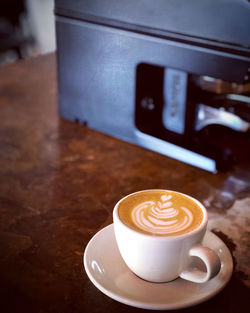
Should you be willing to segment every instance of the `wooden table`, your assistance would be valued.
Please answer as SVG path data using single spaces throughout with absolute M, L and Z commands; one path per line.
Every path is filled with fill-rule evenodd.
M 209 226 L 226 244 L 232 253 L 234 262 L 234 270 L 231 281 L 221 293 L 204 303 L 182 311 L 185 312 L 225 312 L 229 313 L 244 312 L 249 308 L 250 266 L 249 232 L 250 190 L 250 173 L 248 164 L 239 165 L 230 171 L 215 175 L 107 136 L 76 124 L 62 120 L 58 114 L 56 64 L 55 54 L 51 54 L 4 66 L 0 70 L 0 278 L 0 304 L 1 312 L 35 312 L 39 313 L 50 312 L 141 312 L 142 310 L 124 305 L 111 299 L 100 292 L 88 279 L 82 264 L 83 252 L 88 242 L 97 231 L 112 222 L 112 210 L 115 203 L 123 196 L 137 190 L 152 188 L 161 188 L 177 190 L 195 197 L 205 204 L 208 210 L 210 219 Z

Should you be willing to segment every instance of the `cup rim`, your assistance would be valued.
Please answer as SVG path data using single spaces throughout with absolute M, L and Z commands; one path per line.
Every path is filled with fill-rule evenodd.
M 208 218 L 207 211 L 204 205 L 198 200 L 193 197 L 182 192 L 177 191 L 168 189 L 144 189 L 146 190 L 142 190 L 131 193 L 127 195 L 122 198 L 116 203 L 114 208 L 113 211 L 113 222 L 115 223 L 116 221 L 122 224 L 125 228 L 133 233 L 143 237 L 160 240 L 178 240 L 195 235 L 196 234 L 203 230 L 207 225 Z M 146 192 L 149 191 L 159 191 L 174 192 L 182 195 L 187 197 L 193 201 L 199 206 L 203 213 L 203 217 L 202 221 L 198 227 L 191 231 L 186 233 L 177 235 L 159 236 L 147 233 L 139 232 L 125 224 L 120 218 L 118 212 L 118 208 L 120 203 L 128 197 L 138 193 Z

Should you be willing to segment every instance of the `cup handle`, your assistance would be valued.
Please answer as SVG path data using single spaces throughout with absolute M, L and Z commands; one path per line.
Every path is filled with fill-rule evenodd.
M 203 271 L 195 267 L 184 270 L 180 275 L 181 278 L 197 283 L 202 283 L 206 282 L 210 279 L 217 275 L 220 270 L 221 266 L 221 264 L 220 260 L 218 256 L 214 251 L 207 247 L 205 247 L 199 244 L 190 249 L 189 254 L 190 256 L 194 256 L 200 258 L 203 262 L 206 267 L 206 272 Z

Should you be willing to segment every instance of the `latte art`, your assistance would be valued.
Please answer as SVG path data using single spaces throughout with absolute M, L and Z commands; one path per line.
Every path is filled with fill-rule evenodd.
M 158 191 L 146 191 L 135 194 L 120 204 L 119 215 L 123 222 L 129 226 L 141 232 L 162 236 L 176 235 L 189 232 L 198 227 L 202 220 L 203 216 L 202 210 L 200 208 L 193 200 L 178 193 L 156 190 Z
M 147 201 L 140 204 L 132 210 L 131 215 L 132 220 L 135 225 L 139 228 L 147 232 L 150 232 L 158 234 L 162 234 L 173 233 L 183 231 L 190 226 L 193 220 L 193 215 L 191 211 L 187 208 L 183 207 L 179 208 L 173 208 L 173 202 L 169 201 L 172 197 L 171 195 L 167 197 L 167 196 L 162 195 L 161 200 L 156 203 L 155 201 Z

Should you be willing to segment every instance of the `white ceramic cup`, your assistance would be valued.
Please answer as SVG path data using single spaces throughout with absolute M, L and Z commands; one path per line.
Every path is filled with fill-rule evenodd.
M 152 282 L 168 282 L 180 277 L 187 280 L 198 283 L 203 283 L 216 276 L 220 269 L 221 265 L 220 260 L 216 253 L 208 247 L 204 247 L 201 243 L 206 231 L 207 223 L 207 212 L 204 206 L 197 200 L 187 195 L 183 195 L 188 197 L 198 204 L 203 213 L 203 219 L 200 225 L 195 229 L 188 233 L 175 236 L 155 236 L 137 231 L 125 225 L 119 217 L 118 212 L 119 204 L 126 198 L 132 195 L 128 195 L 120 200 L 115 206 L 113 212 L 114 230 L 118 247 L 122 257 L 129 268 L 133 272 L 139 277 Z M 197 267 L 194 257 L 198 257 L 201 261 L 202 267 Z

